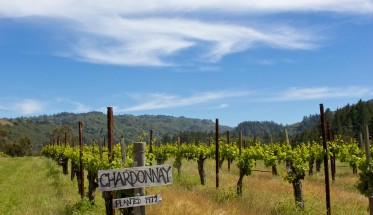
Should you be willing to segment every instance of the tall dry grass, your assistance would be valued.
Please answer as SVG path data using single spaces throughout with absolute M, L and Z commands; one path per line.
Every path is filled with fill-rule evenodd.
M 186 214 L 212 214 L 216 215 L 233 214 L 241 215 L 262 214 L 325 214 L 325 188 L 323 171 L 312 176 L 307 176 L 303 183 L 303 189 L 305 200 L 305 209 L 301 211 L 296 209 L 291 185 L 282 179 L 286 171 L 283 164 L 279 165 L 279 176 L 274 176 L 269 172 L 262 172 L 254 171 L 251 176 L 245 176 L 243 183 L 243 196 L 236 196 L 236 185 L 238 178 L 238 170 L 235 164 L 231 164 L 231 171 L 227 171 L 227 163 L 225 162 L 220 173 L 220 189 L 215 189 L 215 162 L 210 159 L 206 161 L 206 172 L 207 182 L 205 186 L 200 185 L 197 168 L 197 161 L 182 161 L 181 176 L 177 176 L 176 168 L 173 173 L 173 185 L 146 188 L 147 194 L 161 194 L 163 199 L 161 204 L 146 206 L 147 214 L 163 215 Z M 69 175 L 63 175 L 60 167 L 53 160 L 37 157 L 27 157 L 23 158 L 0 158 L 0 214 L 105 214 L 104 202 L 100 191 L 96 191 L 96 206 L 91 207 L 88 201 L 81 201 L 77 189 L 76 180 L 71 181 Z M 351 170 L 343 164 L 337 163 L 337 170 L 336 181 L 331 183 L 331 198 L 332 214 L 368 214 L 368 199 L 357 191 L 356 187 L 358 176 L 352 174 Z M 269 168 L 265 168 L 262 162 L 258 162 L 255 169 L 269 171 Z M 172 159 L 167 163 L 172 164 Z
M 150 214 L 326 214 L 325 191 L 324 176 L 323 172 L 316 173 L 312 176 L 307 176 L 303 183 L 303 189 L 305 200 L 305 210 L 298 210 L 295 206 L 295 201 L 293 195 L 292 185 L 284 181 L 283 177 L 286 173 L 285 164 L 279 164 L 279 176 L 273 176 L 270 172 L 270 168 L 265 168 L 262 162 L 257 162 L 255 170 L 263 170 L 268 172 L 253 171 L 251 176 L 244 177 L 244 185 L 242 197 L 237 196 L 235 186 L 238 179 L 238 170 L 235 164 L 231 165 L 231 171 L 228 171 L 226 161 L 220 173 L 220 185 L 219 189 L 215 189 L 215 165 L 213 160 L 207 160 L 206 165 L 207 185 L 202 187 L 199 183 L 196 161 L 183 161 L 182 168 L 182 172 L 180 178 L 174 171 L 174 184 L 170 186 L 147 188 L 147 192 L 152 194 L 161 193 L 165 202 L 160 205 L 155 205 L 147 208 Z M 355 186 L 358 180 L 358 176 L 352 174 L 351 170 L 342 164 L 337 163 L 337 170 L 336 181 L 330 183 L 331 193 L 331 206 L 332 214 L 368 214 L 367 208 L 368 202 L 367 198 L 359 193 Z

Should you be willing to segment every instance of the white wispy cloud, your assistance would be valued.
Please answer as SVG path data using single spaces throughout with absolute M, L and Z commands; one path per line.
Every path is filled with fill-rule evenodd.
M 301 49 L 306 50 L 319 48 L 320 35 L 307 27 L 297 26 L 290 26 L 289 24 L 271 25 L 262 22 L 252 26 L 236 20 L 238 14 L 261 14 L 291 12 L 324 12 L 358 14 L 373 13 L 373 3 L 368 0 L 313 0 L 293 1 L 287 0 L 275 1 L 237 0 L 233 1 L 219 0 L 208 0 L 204 1 L 192 0 L 179 1 L 169 0 L 146 1 L 114 0 L 109 2 L 101 0 L 82 1 L 78 2 L 70 0 L 36 0 L 32 1 L 22 0 L 1 0 L 0 5 L 0 17 L 11 18 L 40 17 L 46 18 L 50 21 L 56 20 L 66 23 L 58 27 L 64 27 L 66 31 L 72 31 L 75 36 L 76 40 L 64 47 L 73 47 L 66 56 L 94 63 L 128 65 L 168 66 L 174 64 L 168 57 L 191 48 L 201 49 L 201 57 L 213 62 L 229 54 L 244 51 L 259 45 L 285 49 Z M 191 14 L 204 14 L 212 12 L 224 15 L 224 21 L 207 19 L 204 15 L 195 16 L 187 16 Z
M 25 99 L 23 100 L 18 102 L 14 104 L 13 105 L 16 112 L 23 114 L 30 114 L 41 113 L 43 110 L 44 112 L 45 103 L 37 100 L 31 99 Z
M 80 102 L 77 102 L 67 98 L 56 98 L 55 100 L 60 106 L 61 104 L 67 108 L 69 108 L 68 112 L 80 113 L 87 112 L 91 111 L 91 108 L 87 106 Z M 65 106 L 70 106 L 71 105 L 74 107 L 67 107 Z
M 205 92 L 185 97 L 178 96 L 174 95 L 160 94 L 138 95 L 140 94 L 133 95 L 133 98 L 138 99 L 144 101 L 137 105 L 131 107 L 119 109 L 119 107 L 116 111 L 120 112 L 139 111 L 170 108 L 179 107 L 183 107 L 200 104 L 205 104 L 211 102 L 229 98 L 246 96 L 250 94 L 250 92 L 238 91 L 218 91 L 214 92 Z M 219 106 L 221 108 L 228 107 L 227 103 Z
M 362 13 L 371 12 L 373 9 L 373 3 L 369 0 L 304 0 L 300 1 L 284 0 L 273 1 L 271 0 L 264 0 L 260 1 L 254 0 L 235 0 L 231 1 L 221 0 L 203 0 L 205 1 L 193 0 L 176 1 L 172 0 L 158 0 L 154 1 L 142 0 L 133 1 L 129 0 L 112 0 L 108 3 L 107 1 L 101 0 L 80 1 L 78 5 L 74 0 L 36 0 L 32 1 L 24 0 L 1 0 L 2 5 L 7 7 L 0 10 L 0 11 L 9 16 L 29 16 L 33 15 L 54 16 L 66 17 L 70 18 L 80 16 L 82 17 L 94 14 L 115 14 L 132 15 L 148 13 L 164 13 L 172 11 L 177 12 L 209 11 L 230 12 L 241 12 L 270 13 L 305 11 L 316 11 Z
M 369 95 L 372 89 L 364 87 L 346 87 L 342 88 L 336 87 L 335 88 L 329 87 L 323 87 L 303 88 L 295 88 L 295 87 L 281 92 L 277 95 L 267 100 L 277 101 L 281 101 L 302 100 L 307 100 L 322 99 L 329 98 L 352 97 L 356 97 L 358 98 L 367 95 Z

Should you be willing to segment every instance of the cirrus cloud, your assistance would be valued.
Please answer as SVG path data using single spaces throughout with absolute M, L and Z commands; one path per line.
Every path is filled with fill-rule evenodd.
M 146 1 L 114 0 L 109 2 L 100 0 L 82 1 L 77 2 L 70 0 L 37 0 L 33 1 L 19 0 L 2 0 L 0 4 L 0 17 L 24 19 L 31 17 L 42 17 L 50 22 L 61 21 L 65 24 L 57 26 L 74 35 L 74 39 L 63 47 L 70 47 L 68 51 L 55 50 L 61 55 L 93 63 L 139 66 L 167 66 L 176 64 L 180 62 L 173 62 L 173 56 L 177 56 L 181 52 L 196 48 L 201 55 L 186 60 L 191 61 L 203 59 L 213 63 L 227 55 L 248 50 L 258 46 L 265 46 L 278 49 L 295 49 L 308 50 L 318 48 L 323 38 L 316 29 L 312 29 L 308 26 L 293 26 L 289 24 L 270 24 L 257 20 L 255 25 L 246 23 L 239 19 L 237 14 L 255 20 L 255 16 L 288 12 L 308 12 L 312 13 L 321 12 L 356 14 L 371 14 L 373 10 L 373 3 L 368 0 L 315 0 L 291 1 L 287 0 L 273 1 L 237 0 L 233 1 L 213 0 L 200 1 L 194 0 L 178 1 L 168 0 Z M 225 18 L 213 20 L 203 14 L 218 14 Z

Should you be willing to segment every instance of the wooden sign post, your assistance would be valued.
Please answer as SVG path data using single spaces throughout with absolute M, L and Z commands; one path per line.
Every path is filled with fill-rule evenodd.
M 162 202 L 162 198 L 161 195 L 151 195 L 149 196 L 141 196 L 125 198 L 118 199 L 114 199 L 113 202 L 113 208 L 117 209 L 118 208 L 122 208 L 135 207 L 148 205 L 153 204 L 158 204 Z
M 137 167 L 120 169 L 106 170 L 98 170 L 98 186 L 99 190 L 104 191 L 111 191 L 137 188 L 155 186 L 165 185 L 172 184 L 172 169 L 171 165 L 158 165 L 154 166 Z
M 104 191 L 111 191 L 127 189 L 131 189 L 135 188 L 135 196 L 133 197 L 118 199 L 113 199 L 112 205 L 112 209 L 119 208 L 135 207 L 135 214 L 145 214 L 145 205 L 158 204 L 162 202 L 162 199 L 160 195 L 143 196 L 144 192 L 140 191 L 145 187 L 172 184 L 172 165 L 159 165 L 155 166 L 145 166 L 112 170 L 98 170 L 98 186 L 99 190 Z

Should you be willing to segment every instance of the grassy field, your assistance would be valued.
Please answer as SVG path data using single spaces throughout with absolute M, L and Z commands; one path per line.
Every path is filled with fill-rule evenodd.
M 220 175 L 220 189 L 215 189 L 215 177 L 214 173 L 215 167 L 213 160 L 207 160 L 206 165 L 207 182 L 206 186 L 200 186 L 196 162 L 183 160 L 180 178 L 174 169 L 173 176 L 174 183 L 171 185 L 146 188 L 147 194 L 162 194 L 163 203 L 156 205 L 151 205 L 146 207 L 147 214 L 247 214 L 325 214 L 325 195 L 324 178 L 322 173 L 318 173 L 305 179 L 303 185 L 304 196 L 306 201 L 304 210 L 300 211 L 295 208 L 292 186 L 283 180 L 282 176 L 272 176 L 271 173 L 254 171 L 252 175 L 244 178 L 243 197 L 238 197 L 235 193 L 235 188 L 238 178 L 238 170 L 234 164 L 229 172 L 225 163 Z M 70 175 L 63 175 L 60 167 L 52 160 L 41 157 L 30 157 L 16 158 L 0 157 L 0 214 L 105 214 L 104 202 L 99 190 L 96 194 L 96 205 L 92 207 L 87 200 L 81 200 L 78 192 L 76 180 L 70 181 Z M 331 183 L 332 214 L 368 214 L 368 199 L 359 193 L 355 188 L 358 178 L 346 165 L 337 163 L 337 170 L 336 181 Z M 258 162 L 256 169 L 261 170 L 270 170 Z M 282 164 L 280 164 L 280 174 L 286 174 Z

